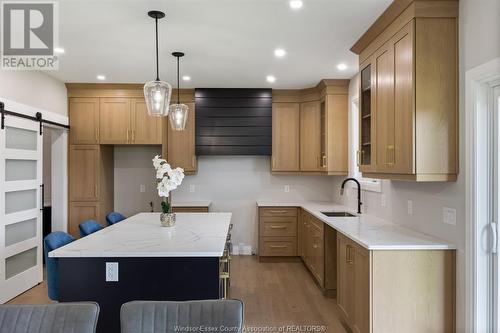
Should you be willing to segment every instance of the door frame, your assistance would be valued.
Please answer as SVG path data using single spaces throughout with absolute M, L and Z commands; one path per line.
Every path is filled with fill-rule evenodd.
M 490 203 L 492 199 L 491 185 L 493 180 L 491 178 L 491 152 L 492 134 L 490 130 L 486 131 L 484 127 L 488 127 L 494 105 L 493 101 L 494 87 L 500 84 L 500 57 L 487 63 L 465 72 L 465 110 L 466 188 L 465 275 L 465 332 L 485 332 L 492 331 L 493 316 L 495 306 L 490 302 L 484 302 L 485 298 L 490 300 L 491 284 L 488 279 L 492 276 L 493 244 L 498 243 L 491 240 L 497 236 L 491 227 L 492 220 Z M 458 276 L 459 282 L 462 277 Z

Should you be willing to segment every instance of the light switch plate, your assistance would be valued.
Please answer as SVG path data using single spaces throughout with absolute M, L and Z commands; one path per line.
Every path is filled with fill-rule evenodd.
M 407 203 L 407 209 L 408 215 L 413 215 L 413 202 L 412 200 L 408 200 Z
M 118 282 L 118 262 L 106 262 L 106 282 Z
M 285 185 L 284 187 L 284 191 L 285 193 L 289 193 L 290 191 L 290 185 Z
M 443 223 L 451 225 L 456 225 L 456 209 L 447 207 L 443 207 Z
M 196 190 L 196 189 L 195 185 L 189 185 L 189 191 L 190 193 L 194 193 Z
M 145 185 L 140 185 L 140 193 L 145 193 L 146 190 Z

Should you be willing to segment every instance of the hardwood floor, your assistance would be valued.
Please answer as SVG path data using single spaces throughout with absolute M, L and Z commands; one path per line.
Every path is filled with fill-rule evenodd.
M 260 328 L 265 327 L 270 329 L 265 332 L 278 332 L 280 328 L 284 326 L 284 332 L 301 332 L 295 328 L 301 326 L 317 326 L 317 330 L 312 330 L 305 328 L 301 331 L 318 332 L 345 333 L 345 329 L 341 323 L 336 304 L 334 299 L 326 298 L 315 284 L 312 277 L 301 262 L 267 263 L 260 263 L 256 256 L 233 256 L 231 271 L 232 275 L 230 291 L 230 298 L 235 298 L 243 300 L 245 307 L 245 325 Z M 47 296 L 46 281 L 22 294 L 9 302 L 11 304 L 43 304 L 52 303 Z M 295 327 L 287 329 L 287 326 Z

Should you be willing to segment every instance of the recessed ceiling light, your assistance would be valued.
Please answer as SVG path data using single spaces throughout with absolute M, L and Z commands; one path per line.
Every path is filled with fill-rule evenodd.
M 292 9 L 296 10 L 302 8 L 303 4 L 303 1 L 301 0 L 291 0 L 289 3 L 291 9 Z
M 273 83 L 277 80 L 276 79 L 273 75 L 268 75 L 266 78 L 267 82 L 272 83 Z
M 185 81 L 190 81 L 191 79 L 191 77 L 186 75 L 181 78 Z
M 107 78 L 103 75 L 97 75 L 97 79 L 103 81 L 101 80 L 105 80 Z
M 347 65 L 345 63 L 341 63 L 337 65 L 337 69 L 342 71 L 347 69 Z
M 54 52 L 57 54 L 64 54 L 65 52 L 64 48 L 59 47 L 55 47 L 57 48 L 54 48 Z
M 280 58 L 285 56 L 286 55 L 286 51 L 284 49 L 278 48 L 279 49 L 275 49 L 274 54 L 275 56 Z

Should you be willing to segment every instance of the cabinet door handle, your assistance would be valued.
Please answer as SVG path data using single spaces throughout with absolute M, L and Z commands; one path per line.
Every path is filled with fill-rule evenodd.
M 132 135 L 130 136 L 132 136 L 132 140 L 130 141 L 135 142 L 135 130 L 131 130 Z
M 327 163 L 327 157 L 328 156 L 324 155 L 322 157 L 322 167 L 326 167 Z
M 359 168 L 361 161 L 361 150 L 357 150 L 356 155 L 356 163 Z
M 348 264 L 352 264 L 353 263 L 352 252 L 352 246 L 350 245 L 346 245 L 346 261 Z
M 127 128 L 126 135 L 126 141 L 129 142 L 129 131 Z
M 98 131 L 96 127 L 94 131 L 95 138 L 95 142 L 98 143 L 99 139 L 98 138 Z
M 395 150 L 393 145 L 388 145 L 387 144 L 385 154 L 386 152 L 386 163 L 384 163 L 388 166 L 393 166 L 395 163 L 395 157 L 394 150 Z
M 271 224 L 270 229 L 285 229 L 288 227 L 284 226 L 280 226 L 272 225 Z
M 285 248 L 288 246 L 284 245 L 270 245 L 270 248 Z
M 95 197 L 96 196 L 97 198 L 98 194 L 98 187 L 96 183 L 94 186 Z
M 275 214 L 282 214 L 287 212 L 284 210 L 271 210 L 270 213 Z

